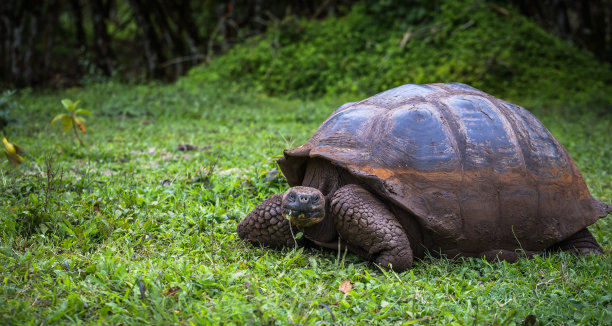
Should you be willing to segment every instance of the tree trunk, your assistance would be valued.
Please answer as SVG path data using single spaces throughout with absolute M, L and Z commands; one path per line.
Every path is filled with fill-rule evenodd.
M 106 21 L 109 16 L 110 6 L 110 0 L 106 0 L 106 4 L 103 0 L 91 0 L 91 13 L 94 35 L 94 42 L 93 47 L 95 51 L 96 64 L 106 76 L 110 76 L 114 70 L 113 64 L 114 60 L 114 55 L 111 48 L 111 40 L 108 33 Z
M 147 70 L 147 75 L 151 77 L 158 78 L 162 77 L 162 75 L 158 68 L 159 62 L 167 60 L 166 59 L 163 54 L 160 41 L 152 23 L 148 9 L 147 1 L 135 0 L 129 0 L 130 5 L 134 13 L 134 15 L 142 31 L 143 36 L 142 41 L 144 49 L 144 54 Z
M 77 42 L 82 46 L 86 46 L 87 41 L 86 39 L 83 20 L 83 10 L 82 5 L 80 0 L 70 0 L 73 16 L 74 14 L 74 22 L 76 37 Z

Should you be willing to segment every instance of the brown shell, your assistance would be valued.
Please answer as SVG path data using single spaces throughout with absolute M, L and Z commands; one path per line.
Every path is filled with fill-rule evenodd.
M 414 215 L 422 226 L 430 231 L 443 250 L 457 250 L 463 254 L 480 253 L 486 250 L 513 250 L 521 247 L 528 251 L 541 251 L 573 234 L 608 214 L 612 208 L 592 197 L 578 168 L 566 150 L 536 118 L 523 108 L 501 100 L 464 84 L 403 85 L 355 103 L 348 103 L 335 110 L 318 129 L 306 144 L 285 153 L 278 163 L 291 186 L 301 185 L 307 160 L 316 157 L 323 158 L 349 171 L 381 196 Z

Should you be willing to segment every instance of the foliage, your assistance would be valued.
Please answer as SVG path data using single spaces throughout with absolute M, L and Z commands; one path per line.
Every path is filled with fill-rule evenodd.
M 347 93 L 356 96 L 370 95 L 386 89 L 406 83 L 463 82 L 510 100 L 537 101 L 544 103 L 583 103 L 593 96 L 605 98 L 609 102 L 612 95 L 612 69 L 609 65 L 599 62 L 592 56 L 552 36 L 510 8 L 499 13 L 493 5 L 483 0 L 464 0 L 460 1 L 438 1 L 439 5 L 423 12 L 423 6 L 400 7 L 394 15 L 403 15 L 404 19 L 392 18 L 393 24 L 379 24 L 386 19 L 378 12 L 390 12 L 389 7 L 373 8 L 357 4 L 348 15 L 319 22 L 299 20 L 287 23 L 263 36 L 236 47 L 226 55 L 206 65 L 192 70 L 189 77 L 207 86 L 228 81 L 260 89 L 269 94 L 315 98 L 325 94 Z
M 38 0 L 35 7 L 26 1 L 0 1 L 0 40 L 0 86 L 21 87 L 43 85 L 64 87 L 112 78 L 134 81 L 150 78 L 174 80 L 194 65 L 211 58 L 214 54 L 224 52 L 232 45 L 250 35 L 263 32 L 268 25 L 292 10 L 306 17 L 319 18 L 336 11 L 336 5 L 324 0 L 314 0 L 301 2 L 234 0 L 230 2 L 215 0 L 200 1 L 196 0 L 167 1 L 157 0 L 74 0 L 68 1 Z
M 442 15 L 454 14 L 453 8 L 480 7 L 484 4 L 500 16 L 516 15 L 516 11 L 503 8 L 514 4 L 526 15 L 554 34 L 592 52 L 601 60 L 610 63 L 612 59 L 612 22 L 609 18 L 612 0 L 551 0 L 547 1 L 509 0 L 460 0 L 456 5 L 447 0 L 316 0 L 304 1 L 258 0 L 207 1 L 189 0 L 173 1 L 151 0 L 74 0 L 68 1 L 40 0 L 32 7 L 27 1 L 0 1 L 0 40 L 0 85 L 14 87 L 45 85 L 55 87 L 73 86 L 107 79 L 136 81 L 154 78 L 164 80 L 174 80 L 196 64 L 209 61 L 217 55 L 226 53 L 232 46 L 254 35 L 260 35 L 267 30 L 276 30 L 291 21 L 299 22 L 289 34 L 300 36 L 304 22 L 334 17 L 337 23 L 356 3 L 373 24 L 367 26 L 369 33 L 364 40 L 352 33 L 331 35 L 336 38 L 349 37 L 349 42 L 365 41 L 371 56 L 379 56 L 383 61 L 354 62 L 356 66 L 366 63 L 365 69 L 376 69 L 379 62 L 384 69 L 388 65 L 410 63 L 419 56 L 409 55 L 402 60 L 406 52 L 422 51 L 420 47 L 405 43 L 434 38 L 443 49 L 455 49 L 453 37 L 441 42 L 447 35 L 448 29 L 429 29 L 425 24 L 439 22 L 428 27 L 437 27 L 454 22 L 440 20 Z M 494 33 L 502 38 L 512 31 L 513 20 L 502 17 L 501 24 L 488 25 L 499 29 Z M 470 26 L 470 17 L 464 17 L 460 25 L 450 25 L 451 33 L 460 32 L 464 29 L 480 29 L 484 26 Z M 491 63 L 501 65 L 500 69 L 513 68 L 505 65 L 504 57 L 493 56 Z M 311 50 L 317 35 L 305 35 L 306 50 Z M 420 76 L 394 74 L 391 83 Z M 466 65 L 478 65 L 482 58 L 472 49 L 477 56 Z M 444 56 L 434 56 L 435 65 L 442 65 Z M 288 63 L 286 51 L 280 51 L 283 59 L 277 63 Z M 354 55 L 348 48 L 337 48 L 343 53 Z M 483 42 L 499 43 L 499 39 L 487 38 Z M 329 67 L 324 63 L 321 68 L 343 68 L 335 64 Z M 394 32 L 390 40 L 379 37 Z M 268 39 L 268 44 L 275 46 L 287 44 L 275 44 L 273 39 Z M 517 46 L 508 46 L 508 50 L 516 50 Z M 324 47 L 327 53 L 334 48 Z M 319 55 L 305 51 L 305 55 Z M 432 74 L 428 69 L 422 73 Z M 452 55 L 451 51 L 441 55 Z M 383 32 L 375 35 L 374 30 Z M 291 74 L 297 71 L 285 70 Z
M 61 102 L 64 108 L 68 110 L 69 114 L 59 114 L 55 116 L 51 122 L 51 126 L 52 125 L 59 121 L 61 122 L 64 132 L 67 133 L 73 130 L 75 136 L 81 145 L 84 147 L 86 146 L 78 134 L 77 129 L 84 134 L 86 132 L 85 125 L 85 118 L 80 115 L 85 115 L 92 116 L 92 112 L 82 108 L 76 109 L 80 101 L 73 102 L 72 100 L 68 99 L 63 99 Z

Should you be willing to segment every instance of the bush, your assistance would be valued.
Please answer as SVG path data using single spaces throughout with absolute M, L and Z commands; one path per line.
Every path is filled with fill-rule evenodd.
M 275 95 L 288 95 L 293 97 L 314 98 L 327 94 L 350 94 L 354 96 L 368 95 L 406 83 L 464 82 L 500 97 L 516 101 L 546 103 L 583 104 L 594 97 L 605 97 L 610 102 L 612 75 L 610 66 L 597 61 L 594 56 L 552 36 L 511 8 L 501 8 L 483 0 L 467 0 L 457 1 L 443 0 L 427 5 L 415 0 L 399 6 L 383 2 L 373 5 L 357 4 L 347 16 L 319 21 L 286 19 L 267 33 L 236 47 L 226 55 L 191 71 L 187 79 L 202 84 L 237 83 Z

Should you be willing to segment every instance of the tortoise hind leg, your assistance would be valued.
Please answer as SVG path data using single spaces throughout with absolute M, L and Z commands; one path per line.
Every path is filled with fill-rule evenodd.
M 352 252 L 362 256 L 386 269 L 390 268 L 397 272 L 401 272 L 411 267 L 413 262 L 413 253 L 408 239 L 401 225 L 385 205 L 366 190 L 359 186 L 352 184 L 338 189 L 334 194 L 331 202 L 332 214 L 339 234 L 343 241 L 348 243 L 348 247 Z
M 549 250 L 553 251 L 557 251 L 559 250 L 572 252 L 578 254 L 603 254 L 603 250 L 588 230 L 584 228 L 568 238 L 552 246 Z
M 265 200 L 249 213 L 239 224 L 237 228 L 237 232 L 240 238 L 248 241 L 255 245 L 261 245 L 274 248 L 279 248 L 292 246 L 296 244 L 301 245 L 305 241 L 302 239 L 294 239 L 294 234 L 298 233 L 298 228 L 290 223 L 281 213 L 282 194 L 276 194 Z

